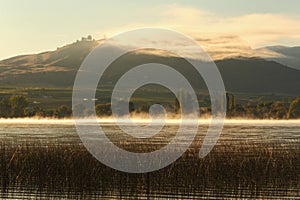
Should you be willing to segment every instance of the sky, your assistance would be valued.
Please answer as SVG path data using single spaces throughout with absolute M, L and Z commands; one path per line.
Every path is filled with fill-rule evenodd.
M 91 0 L 87 1 L 81 0 L 53 0 L 49 1 L 31 0 L 0 0 L 0 59 L 8 58 L 17 55 L 35 53 L 49 50 L 53 50 L 66 44 L 71 43 L 84 36 L 91 35 L 97 39 L 109 37 L 128 30 L 145 27 L 163 27 L 176 30 L 195 38 L 202 38 L 226 36 L 237 36 L 254 48 L 270 45 L 300 46 L 300 0 L 253 0 L 249 1 L 243 0 L 212 0 L 160 1 L 156 0 L 146 1 L 132 0 L 128 1 L 122 0 L 116 1 L 112 0 L 106 1 Z

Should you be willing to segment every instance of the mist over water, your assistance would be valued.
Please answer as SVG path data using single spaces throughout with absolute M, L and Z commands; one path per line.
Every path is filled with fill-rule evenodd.
M 0 118 L 0 124 L 75 124 L 75 120 L 72 118 L 57 119 L 55 118 L 41 118 L 35 117 L 33 118 Z M 247 124 L 252 125 L 250 124 L 259 125 L 300 125 L 300 119 L 286 120 L 261 119 L 256 119 L 234 118 L 229 119 L 225 119 L 225 124 L 231 125 L 232 124 Z M 177 124 L 181 123 L 181 119 L 177 117 L 168 118 L 166 119 L 159 117 L 151 118 L 143 116 L 137 116 L 132 117 L 124 117 L 118 118 L 118 121 L 125 124 L 130 122 L 131 120 L 135 123 L 145 124 L 154 123 Z M 211 118 L 207 117 L 206 118 L 192 119 L 183 121 L 186 123 L 192 123 L 207 124 L 211 123 Z M 112 117 L 104 117 L 96 119 L 99 124 L 105 123 L 114 124 L 116 120 Z M 82 120 L 88 123 L 89 122 L 93 122 L 92 118 L 83 118 L 79 120 Z

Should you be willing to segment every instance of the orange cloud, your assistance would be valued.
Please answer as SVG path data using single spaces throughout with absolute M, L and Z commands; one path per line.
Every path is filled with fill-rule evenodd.
M 225 58 L 241 56 L 244 57 L 253 57 L 257 55 L 253 48 L 262 47 L 262 46 L 280 44 L 284 41 L 286 45 L 289 41 L 300 44 L 300 16 L 292 16 L 280 14 L 256 13 L 245 15 L 231 17 L 227 16 L 223 16 L 217 13 L 213 13 L 208 11 L 174 4 L 175 5 L 169 5 L 161 8 L 161 12 L 157 13 L 160 19 L 153 23 L 149 23 L 145 24 L 141 23 L 135 23 L 127 24 L 107 32 L 109 37 L 124 31 L 144 27 L 162 27 L 172 29 L 191 36 L 196 40 L 208 51 L 212 58 L 216 60 Z M 270 52 L 265 52 L 266 54 L 270 54 Z
M 173 28 L 176 30 L 191 34 L 195 37 L 208 36 L 213 36 L 236 35 L 247 41 L 252 46 L 256 47 L 278 42 L 284 40 L 288 41 L 291 40 L 295 41 L 299 40 L 300 44 L 300 16 L 291 16 L 280 14 L 252 14 L 233 17 L 227 17 L 216 14 L 218 13 L 213 13 L 193 8 L 173 5 L 166 8 L 161 14 L 163 19 L 160 23 L 164 24 L 168 27 Z

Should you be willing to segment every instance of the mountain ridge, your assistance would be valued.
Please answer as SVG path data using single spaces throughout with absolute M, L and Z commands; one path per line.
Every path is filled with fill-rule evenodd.
M 275 45 L 277 46 L 268 46 L 257 49 L 256 50 L 257 54 L 264 59 L 274 61 L 287 66 L 300 70 L 300 46 L 296 46 L 290 47 L 279 45 Z
M 84 59 L 94 47 L 95 47 L 103 40 L 84 40 L 75 42 L 59 48 L 53 51 L 48 51 L 36 54 L 24 55 L 17 56 L 0 61 L 0 86 L 31 87 L 47 87 L 70 88 L 72 87 L 78 69 Z M 295 94 L 300 96 L 300 90 L 297 88 L 300 84 L 300 71 L 292 68 L 287 65 L 261 57 L 248 57 L 238 56 L 231 58 L 227 58 L 215 61 L 222 76 L 227 90 L 233 92 L 266 93 Z M 121 60 L 115 64 L 114 70 L 110 74 L 106 72 L 104 79 L 110 80 L 106 84 L 119 77 L 123 69 L 129 69 L 129 65 L 135 64 L 136 65 L 141 64 L 145 61 L 161 61 L 174 66 L 178 70 L 186 74 L 187 79 L 195 83 L 199 89 L 206 89 L 203 86 L 203 81 L 198 81 L 199 77 L 193 77 L 193 71 L 188 68 L 188 64 L 183 62 L 180 58 L 174 58 L 170 57 L 164 58 L 158 55 L 145 54 L 137 56 L 133 54 L 127 59 Z

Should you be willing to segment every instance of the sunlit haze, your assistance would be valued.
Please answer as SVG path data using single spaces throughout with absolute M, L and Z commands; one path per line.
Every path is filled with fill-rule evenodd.
M 22 1 L 12 0 L 14 1 L 4 0 L 0 2 L 1 11 L 0 14 L 1 30 L 0 35 L 0 59 L 23 54 L 36 53 L 48 50 L 55 50 L 56 48 L 75 41 L 83 36 L 92 35 L 95 39 L 100 39 L 104 37 L 110 37 L 120 32 L 135 28 L 148 27 L 163 27 L 173 29 L 184 33 L 198 39 L 225 36 L 237 36 L 254 48 L 269 45 L 283 45 L 294 46 L 300 44 L 300 2 L 297 0 L 286 1 L 276 0 L 271 0 L 261 1 L 257 0 L 249 1 L 241 1 L 237 0 L 221 1 L 216 0 L 208 1 L 198 1 L 194 0 L 186 1 L 172 1 L 172 3 L 157 1 L 82 1 L 63 1 L 55 0 L 46 2 L 34 0 Z

